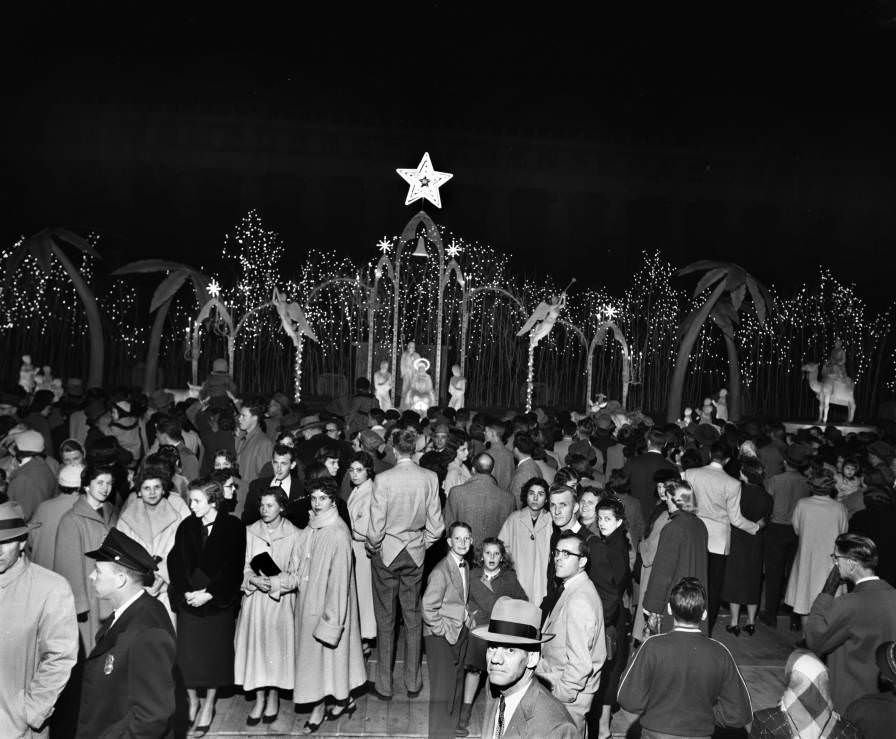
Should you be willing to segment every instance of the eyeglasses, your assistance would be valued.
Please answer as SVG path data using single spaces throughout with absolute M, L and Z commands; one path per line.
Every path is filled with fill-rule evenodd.
M 579 558 L 585 555 L 583 555 L 565 550 L 556 548 L 551 552 L 555 559 L 566 560 L 570 555 Z
M 842 559 L 855 561 L 854 557 L 850 557 L 845 555 L 840 555 L 836 553 L 832 553 L 830 556 L 831 560 L 835 562 L 835 564 L 838 559 Z

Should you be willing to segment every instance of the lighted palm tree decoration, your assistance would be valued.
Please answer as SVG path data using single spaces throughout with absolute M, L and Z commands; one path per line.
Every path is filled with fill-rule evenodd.
M 155 388 L 163 329 L 170 308 L 175 296 L 188 280 L 192 283 L 194 295 L 198 305 L 204 304 L 209 298 L 208 290 L 209 278 L 200 271 L 181 263 L 155 259 L 147 259 L 133 262 L 116 270 L 113 275 L 166 272 L 167 276 L 159 285 L 153 295 L 149 311 L 155 313 L 147 354 L 143 390 L 148 394 Z
M 58 227 L 46 228 L 27 238 L 13 251 L 5 266 L 5 282 L 8 287 L 22 261 L 29 255 L 34 257 L 40 269 L 46 274 L 51 274 L 53 258 L 61 264 L 75 288 L 84 309 L 88 327 L 90 347 L 89 365 L 87 382 L 89 387 L 101 387 L 103 378 L 104 354 L 103 332 L 99 308 L 92 290 L 88 286 L 79 270 L 64 251 L 63 245 L 69 246 L 96 259 L 100 259 L 100 255 L 88 241 L 70 230 Z
M 680 276 L 705 271 L 695 289 L 694 298 L 712 287 L 712 291 L 704 303 L 694 310 L 683 320 L 679 330 L 680 343 L 672 378 L 667 411 L 667 421 L 673 422 L 680 417 L 683 391 L 689 359 L 701 330 L 707 319 L 711 318 L 722 331 L 729 359 L 729 418 L 737 421 L 740 415 L 741 379 L 734 327 L 739 321 L 739 314 L 748 291 L 759 323 L 764 324 L 767 315 L 773 304 L 771 297 L 764 285 L 736 264 L 701 260 L 684 267 L 676 273 Z

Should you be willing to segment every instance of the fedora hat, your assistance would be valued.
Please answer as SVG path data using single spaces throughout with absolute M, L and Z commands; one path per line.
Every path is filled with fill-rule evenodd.
M 20 504 L 13 502 L 0 503 L 0 542 L 7 542 L 29 533 L 32 528 L 35 528 L 41 524 L 27 524 L 24 519 L 24 514 Z
M 151 408 L 157 411 L 162 411 L 169 408 L 174 405 L 175 396 L 171 393 L 162 389 L 157 389 L 149 396 L 149 404 Z
M 530 602 L 504 596 L 496 599 L 488 626 L 475 627 L 471 633 L 479 639 L 508 644 L 531 645 L 541 644 L 554 638 L 555 634 L 542 634 L 540 629 L 542 610 Z
M 893 447 L 889 444 L 881 440 L 877 440 L 868 445 L 867 452 L 881 458 L 887 462 L 895 456 Z
M 302 417 L 298 425 L 295 429 L 296 432 L 301 432 L 305 430 L 326 426 L 326 422 L 321 420 L 319 414 L 311 414 Z

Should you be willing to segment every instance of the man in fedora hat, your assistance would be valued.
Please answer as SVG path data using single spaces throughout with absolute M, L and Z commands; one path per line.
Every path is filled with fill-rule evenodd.
M 53 572 L 30 562 L 25 552 L 30 528 L 25 521 L 21 507 L 15 502 L 0 503 L 0 736 L 5 738 L 48 737 L 47 721 L 77 659 L 79 638 L 72 591 L 65 579 Z
M 570 739 L 581 736 L 565 707 L 533 676 L 541 658 L 541 645 L 553 639 L 553 634 L 542 634 L 540 629 L 541 613 L 539 608 L 527 601 L 505 597 L 497 598 L 488 624 L 472 629 L 472 636 L 487 641 L 486 666 L 489 678 L 490 693 L 486 700 L 482 736 L 488 739 L 533 739 L 547 737 Z
M 773 510 L 764 536 L 763 557 L 765 576 L 765 611 L 758 616 L 762 622 L 773 628 L 777 628 L 777 614 L 790 568 L 795 556 L 798 540 L 792 525 L 793 513 L 798 501 L 810 495 L 809 483 L 803 472 L 808 466 L 812 448 L 799 444 L 795 444 L 784 449 L 783 459 L 784 471 L 767 478 L 766 489 L 773 499 Z
M 85 662 L 77 734 L 78 739 L 91 739 L 102 736 L 161 737 L 172 735 L 171 720 L 175 710 L 174 669 L 176 650 L 175 636 L 170 619 L 163 605 L 145 592 L 144 585 L 157 569 L 157 562 L 141 545 L 117 529 L 111 529 L 99 549 L 84 554 L 96 562 L 90 579 L 98 597 L 109 601 L 114 608 L 112 616 L 103 623 L 97 635 L 96 645 Z

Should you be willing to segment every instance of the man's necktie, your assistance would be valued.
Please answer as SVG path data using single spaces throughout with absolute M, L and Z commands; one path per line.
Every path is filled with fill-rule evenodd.
M 467 564 L 465 560 L 461 560 L 458 564 L 461 575 L 463 594 L 465 601 L 467 596 L 467 586 L 465 576 L 466 568 L 466 564 Z
M 101 619 L 100 623 L 100 627 L 96 634 L 95 643 L 99 643 L 105 636 L 108 632 L 114 619 L 114 613 L 105 618 Z
M 500 695 L 499 702 L 498 715 L 495 730 L 495 734 L 494 739 L 499 739 L 503 736 L 504 730 L 504 722 L 505 700 L 504 696 Z

